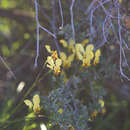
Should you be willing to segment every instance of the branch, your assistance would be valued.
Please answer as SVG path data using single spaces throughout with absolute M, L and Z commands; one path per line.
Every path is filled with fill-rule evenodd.
M 5 66 L 13 77 L 15 80 L 16 78 L 16 77 L 12 70 L 11 69 L 6 63 L 2 57 L 0 55 L 0 59 Z
M 39 54 L 39 25 L 38 12 L 38 7 L 37 0 L 35 0 L 35 16 L 37 27 L 37 48 L 36 55 L 35 62 L 34 66 L 37 67 L 37 65 Z
M 70 8 L 71 21 L 72 33 L 72 38 L 75 42 L 75 32 L 74 23 L 73 12 L 73 8 L 75 0 L 72 0 L 72 2 Z
M 59 0 L 59 5 L 60 9 L 61 19 L 62 23 L 61 21 L 62 25 L 61 23 L 61 28 L 63 28 L 64 24 L 63 12 L 61 2 L 61 0 Z
M 52 27 L 54 35 L 56 36 L 56 29 L 57 31 L 56 22 L 56 13 L 57 15 L 56 10 L 56 4 L 55 0 L 52 0 L 51 5 L 52 3 Z M 54 39 L 54 40 L 57 50 L 59 57 L 60 55 L 60 48 L 58 44 L 57 38 Z
M 122 39 L 121 30 L 120 19 L 120 15 L 119 6 L 117 10 L 118 16 L 118 26 L 119 30 L 118 28 L 119 39 L 120 51 L 120 71 L 121 75 L 129 81 L 130 81 L 130 78 L 125 75 L 122 69 Z

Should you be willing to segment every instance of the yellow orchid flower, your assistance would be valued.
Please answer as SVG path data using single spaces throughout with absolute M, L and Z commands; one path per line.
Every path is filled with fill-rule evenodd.
M 33 97 L 32 102 L 29 100 L 28 99 L 24 100 L 24 102 L 31 110 L 33 107 L 33 110 L 35 113 L 39 113 L 40 111 L 40 98 L 38 94 L 35 94 Z
M 101 54 L 101 52 L 99 48 L 95 53 L 95 58 L 93 64 L 95 65 L 99 63 L 99 58 Z
M 64 68 L 68 68 L 71 67 L 71 64 L 74 59 L 74 54 L 71 54 L 71 55 L 67 57 L 65 53 L 63 52 L 60 53 L 60 58 L 61 58 L 63 62 L 63 66 Z

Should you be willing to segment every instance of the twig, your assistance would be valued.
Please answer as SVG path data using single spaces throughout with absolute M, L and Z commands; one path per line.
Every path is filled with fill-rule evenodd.
M 118 19 L 118 17 L 112 15 L 113 14 L 109 14 L 111 13 L 107 11 L 104 6 L 102 2 L 100 1 L 98 1 L 98 2 L 102 8 L 105 14 L 109 17 Z M 119 17 L 119 18 L 123 18 L 121 17 Z
M 125 75 L 122 69 L 122 40 L 121 31 L 120 18 L 119 20 L 120 15 L 119 6 L 117 9 L 118 13 L 117 11 L 118 15 L 118 26 L 119 30 L 118 28 L 119 39 L 120 51 L 120 71 L 121 75 L 129 81 L 130 81 L 130 78 Z
M 130 49 L 124 39 L 123 42 L 125 46 L 129 51 Z
M 90 15 L 90 30 L 91 34 L 94 33 L 93 20 L 93 14 L 96 10 L 97 9 L 102 6 L 101 5 L 101 4 L 98 4 L 95 8 L 91 10 Z M 107 1 L 102 2 L 102 5 L 106 4 L 107 3 L 111 1 L 109 0 L 105 0 Z
M 52 33 L 44 27 L 39 24 L 39 28 L 40 28 L 52 36 L 56 39 L 56 35 Z
M 124 58 L 125 64 L 128 68 L 128 70 L 130 70 L 126 57 L 125 52 L 122 46 L 122 53 Z
M 70 8 L 71 21 L 72 33 L 72 38 L 75 42 L 75 33 L 74 22 L 73 9 L 74 4 L 75 0 L 72 0 L 72 2 Z
M 40 28 L 52 36 L 56 39 L 56 35 L 52 33 L 44 27 L 39 24 L 39 19 L 38 19 L 38 6 L 39 5 L 38 3 L 37 0 L 35 0 L 35 19 L 36 19 L 36 24 L 37 24 L 37 50 L 36 50 L 35 64 L 34 65 L 35 67 L 37 67 L 37 63 L 38 63 L 38 57 L 39 57 L 39 28 Z M 48 17 L 47 17 L 48 18 Z M 48 20 L 49 20 L 49 19 Z
M 95 3 L 96 1 L 97 3 L 97 0 L 93 0 L 90 5 L 89 5 L 87 10 L 85 12 L 86 16 L 88 14 L 93 7 Z
M 6 63 L 2 57 L 0 55 L 0 59 L 5 66 L 13 77 L 15 80 L 16 78 L 16 77 L 12 70 L 11 69 Z
M 34 66 L 37 67 L 37 65 L 39 54 L 39 24 L 38 13 L 38 9 L 37 5 L 38 7 L 37 0 L 35 0 L 35 16 L 37 27 L 37 48 L 36 53 L 35 62 Z
M 51 5 L 52 3 L 52 27 L 54 35 L 56 36 L 56 5 L 55 0 L 52 0 Z M 57 49 L 58 55 L 60 55 L 60 48 L 58 44 L 57 37 L 54 39 L 55 44 Z
M 108 16 L 106 16 L 105 20 L 104 20 L 102 29 L 103 31 L 104 42 L 108 41 L 107 40 L 105 33 L 105 24 L 107 20 Z
M 64 20 L 62 7 L 61 2 L 61 0 L 59 0 L 59 5 L 60 9 L 61 19 L 62 23 L 61 24 L 61 28 L 63 28 L 64 24 Z

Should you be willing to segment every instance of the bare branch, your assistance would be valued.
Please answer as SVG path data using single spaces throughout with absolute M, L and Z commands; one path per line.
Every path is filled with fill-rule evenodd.
M 97 0 L 93 0 L 90 5 L 89 5 L 87 10 L 85 12 L 86 15 L 89 13 L 93 6 L 94 6 L 95 2 L 97 2 Z
M 120 71 L 121 75 L 129 81 L 130 81 L 130 78 L 125 75 L 122 69 L 122 39 L 121 30 L 120 19 L 119 20 L 120 16 L 119 6 L 117 10 L 118 12 L 117 11 L 118 15 L 118 31 L 119 37 L 120 51 Z
M 52 36 L 56 39 L 56 35 L 52 33 L 44 27 L 39 24 L 39 28 L 40 28 Z
M 61 2 L 61 0 L 59 0 L 59 5 L 60 9 L 61 19 L 62 23 L 61 24 L 61 28 L 63 28 L 64 24 L 64 20 L 62 7 Z
M 2 57 L 0 55 L 0 59 L 5 66 L 13 77 L 15 80 L 16 78 L 16 77 L 12 70 L 11 69 L 6 63 Z
M 37 0 L 35 0 L 35 16 L 37 27 L 37 48 L 36 55 L 35 62 L 34 66 L 37 67 L 37 65 L 39 54 L 39 25 L 38 12 L 38 7 Z
M 75 0 L 72 0 L 72 2 L 70 8 L 71 21 L 72 33 L 72 38 L 75 42 L 75 33 L 74 22 L 73 9 L 74 4 Z
M 56 36 L 56 28 L 57 30 L 56 23 L 56 5 L 55 0 L 52 0 L 51 5 L 52 3 L 52 27 L 54 35 Z M 60 48 L 58 44 L 57 38 L 55 38 L 54 40 L 57 50 L 59 56 L 60 54 Z

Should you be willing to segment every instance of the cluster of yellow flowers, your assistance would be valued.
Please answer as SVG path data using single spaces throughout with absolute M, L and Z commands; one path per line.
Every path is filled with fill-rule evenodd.
M 71 39 L 69 44 L 68 45 L 67 41 L 63 40 L 58 41 L 61 43 L 63 47 L 68 49 L 68 50 L 71 54 L 67 56 L 66 53 L 62 52 L 60 54 L 60 58 L 62 59 L 63 63 L 63 67 L 66 68 L 70 68 L 75 56 L 75 52 L 74 41 L 72 40 Z
M 104 107 L 104 101 L 102 99 L 98 99 L 100 100 L 98 101 L 102 109 L 101 112 L 103 115 L 106 113 L 106 109 Z
M 98 102 L 102 109 L 101 112 L 103 115 L 106 113 L 106 109 L 104 107 L 104 101 L 101 99 L 99 99 Z M 98 114 L 98 111 L 96 110 L 95 109 L 91 115 L 92 120 L 94 117 L 95 119 Z M 90 120 L 91 120 L 91 119 L 90 118 Z
M 48 56 L 46 62 L 47 63 L 47 67 L 51 69 L 52 71 L 53 69 L 54 74 L 57 75 L 61 72 L 60 66 L 61 68 L 62 61 L 58 56 L 57 51 L 52 51 L 49 45 L 47 45 L 45 46 L 47 50 L 51 55 L 52 56 Z
M 34 108 L 33 109 L 34 113 L 39 113 L 40 111 L 40 98 L 38 94 L 35 94 L 33 97 L 32 101 L 28 100 L 29 99 L 24 100 L 24 102 L 29 108 L 30 109 Z
M 60 44 L 61 43 L 63 47 L 68 48 L 69 52 L 71 53 L 68 57 L 68 59 L 65 53 L 63 52 L 61 52 L 61 56 L 60 56 L 63 61 L 64 66 L 63 64 L 63 66 L 67 68 L 71 66 L 72 61 L 73 61 L 75 56 L 77 57 L 75 58 L 81 61 L 82 61 L 82 65 L 83 67 L 87 67 L 91 66 L 91 62 L 93 58 L 94 58 L 93 64 L 95 65 L 99 63 L 99 58 L 101 54 L 101 52 L 99 48 L 95 53 L 95 55 L 94 54 L 94 48 L 93 44 L 88 44 L 86 47 L 86 45 L 89 41 L 87 38 L 86 40 L 84 40 L 80 43 L 76 43 L 75 45 L 73 40 L 70 40 L 70 41 L 68 44 L 67 41 L 63 40 L 60 40 Z M 95 58 L 93 57 L 95 56 Z
M 90 40 L 86 39 L 84 40 L 80 43 L 76 43 L 75 45 L 74 40 L 70 40 L 69 43 L 67 41 L 63 40 L 58 41 L 62 44 L 62 46 L 68 50 L 68 52 L 66 53 L 62 51 L 60 54 L 60 57 L 58 57 L 57 51 L 52 51 L 50 46 L 48 45 L 45 46 L 46 50 L 52 55 L 50 56 L 48 56 L 46 61 L 47 65 L 47 67 L 51 69 L 52 71 L 53 69 L 54 74 L 57 75 L 61 72 L 61 66 L 62 64 L 63 68 L 70 68 L 76 56 L 76 59 L 81 61 L 83 67 L 87 67 L 91 66 L 91 63 L 93 59 L 93 64 L 95 65 L 99 63 L 99 58 L 101 54 L 101 52 L 99 48 L 95 53 L 94 55 L 94 48 L 93 44 L 90 44 L 86 45 L 89 41 Z

